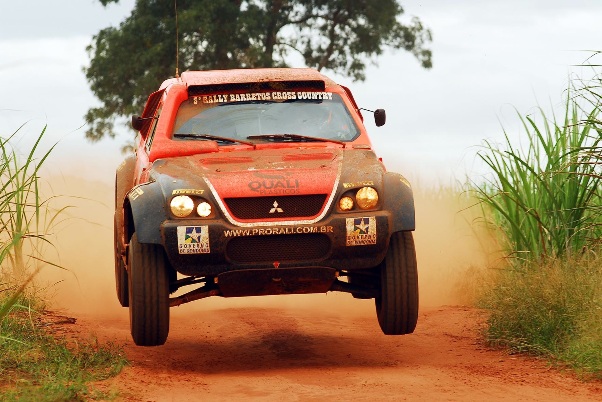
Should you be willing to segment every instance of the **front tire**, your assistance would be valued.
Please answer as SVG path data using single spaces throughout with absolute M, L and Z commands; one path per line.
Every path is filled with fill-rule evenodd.
M 129 270 L 129 301 L 130 323 L 132 338 L 137 346 L 155 346 L 164 344 L 167 338 L 169 330 L 169 273 L 164 250 L 160 245 L 139 243 L 135 232 L 129 244 L 128 262 Z
M 118 238 L 119 234 L 118 229 L 117 217 L 114 218 L 114 245 L 115 249 L 114 253 L 115 257 L 115 275 L 116 291 L 119 302 L 122 307 L 129 307 L 128 274 L 123 261 L 121 251 L 120 242 Z
M 411 232 L 394 232 L 391 237 L 389 247 L 385 259 L 379 266 L 381 278 L 381 296 L 376 298 L 376 308 L 379 324 L 384 334 L 389 335 L 400 335 L 412 333 L 417 323 L 419 298 L 418 293 L 418 282 L 417 265 L 414 241 Z
M 126 256 L 125 254 L 124 235 L 124 213 L 123 209 L 125 196 L 132 186 L 136 159 L 134 156 L 130 156 L 120 165 L 116 172 L 115 179 L 115 203 L 114 226 L 114 242 L 115 264 L 116 294 L 120 303 L 123 307 L 128 307 L 129 303 L 128 276 L 124 261 Z

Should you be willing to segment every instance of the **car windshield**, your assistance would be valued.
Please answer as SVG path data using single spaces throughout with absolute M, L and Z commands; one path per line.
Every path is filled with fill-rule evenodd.
M 274 137 L 252 138 L 253 141 L 277 141 L 279 135 L 290 134 L 328 140 L 345 141 L 352 141 L 359 135 L 359 131 L 342 99 L 338 94 L 326 92 L 266 92 L 249 94 L 229 94 L 198 96 L 191 97 L 180 105 L 174 127 L 174 137 L 184 136 L 188 139 L 194 138 L 194 134 L 198 134 L 200 139 L 208 139 L 207 135 L 245 141 L 248 137 L 274 135 Z M 282 136 L 283 141 L 291 141 L 290 137 Z

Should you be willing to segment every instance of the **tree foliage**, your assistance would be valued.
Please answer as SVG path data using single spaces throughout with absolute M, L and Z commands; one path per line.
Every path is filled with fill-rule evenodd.
M 426 47 L 431 40 L 431 32 L 415 17 L 405 24 L 398 20 L 405 10 L 394 0 L 177 0 L 177 30 L 175 0 L 138 0 L 131 14 L 117 27 L 109 27 L 99 31 L 87 49 L 91 58 L 90 63 L 84 70 L 91 89 L 101 102 L 102 106 L 90 109 L 85 116 L 88 126 L 86 136 L 92 140 L 99 140 L 105 135 L 114 136 L 113 127 L 115 118 L 141 112 L 149 93 L 155 90 L 162 81 L 176 73 L 176 52 L 179 58 L 178 66 L 181 71 L 190 70 L 270 67 L 287 67 L 292 60 L 301 60 L 306 66 L 321 70 L 329 70 L 360 81 L 365 79 L 366 63 L 376 63 L 376 58 L 386 49 L 402 49 L 412 53 L 425 69 L 432 67 L 431 51 Z M 105 6 L 120 0 L 98 0 Z

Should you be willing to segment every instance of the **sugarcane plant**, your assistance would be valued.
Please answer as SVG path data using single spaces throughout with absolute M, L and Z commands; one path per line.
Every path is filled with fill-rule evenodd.
M 483 184 L 476 184 L 475 189 L 478 197 L 492 214 L 492 223 L 501 229 L 508 254 L 521 260 L 535 260 L 587 252 L 601 234 L 600 201 L 600 149 L 602 138 L 599 121 L 600 105 L 596 105 L 583 117 L 581 108 L 571 96 L 567 95 L 564 115 L 560 121 L 554 114 L 550 120 L 541 108 L 538 117 L 518 114 L 528 142 L 525 150 L 512 145 L 508 132 L 504 131 L 505 142 L 502 146 L 486 140 L 483 150 L 478 155 L 490 169 L 492 173 Z

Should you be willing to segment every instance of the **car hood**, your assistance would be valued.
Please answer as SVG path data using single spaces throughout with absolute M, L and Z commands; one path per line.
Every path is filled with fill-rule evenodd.
M 206 155 L 198 155 L 165 159 L 156 161 L 150 173 L 151 180 L 162 182 L 162 186 L 166 196 L 173 194 L 178 190 L 203 190 L 203 194 L 211 193 L 215 199 L 274 196 L 325 194 L 331 199 L 338 191 L 365 185 L 378 187 L 382 186 L 383 166 L 371 150 L 319 149 L 273 149 L 275 150 L 243 151 Z
M 165 159 L 157 162 L 153 168 L 154 176 L 169 176 L 184 182 L 190 187 L 209 187 L 224 198 L 233 197 L 246 197 L 272 195 L 330 193 L 338 177 L 343 157 L 337 150 L 320 151 L 306 150 L 285 151 L 279 150 L 263 150 L 226 154 L 198 155 L 176 158 Z

